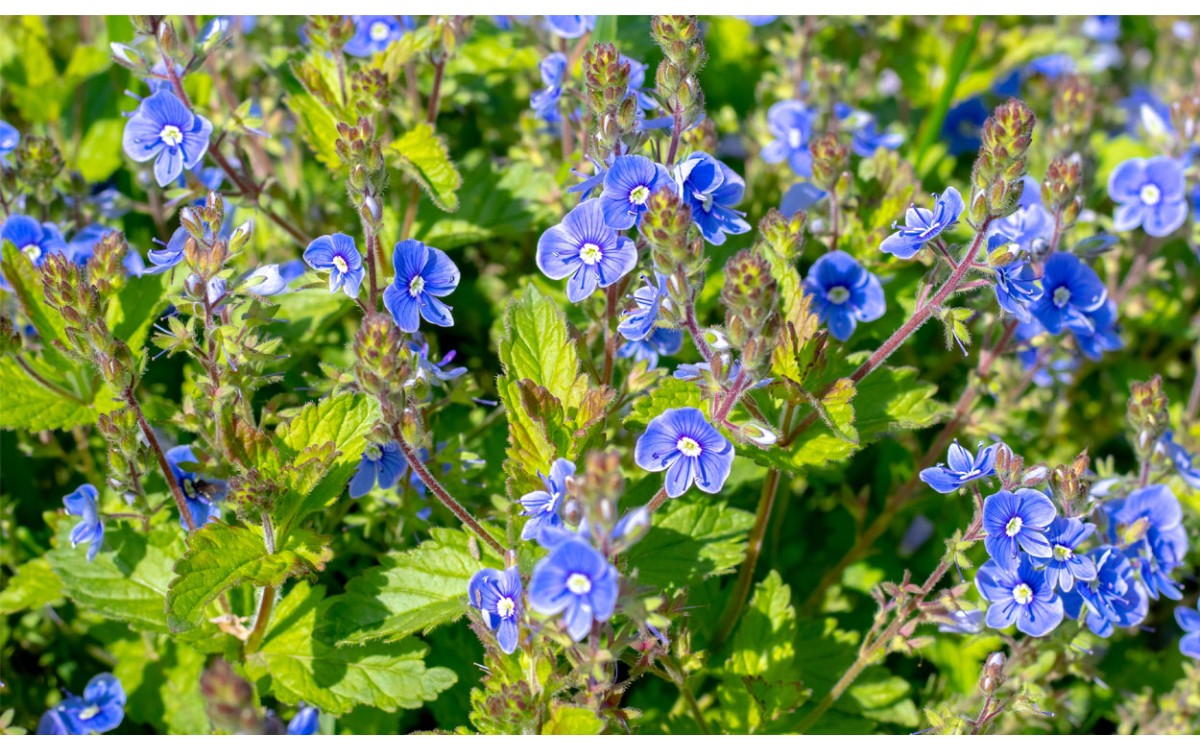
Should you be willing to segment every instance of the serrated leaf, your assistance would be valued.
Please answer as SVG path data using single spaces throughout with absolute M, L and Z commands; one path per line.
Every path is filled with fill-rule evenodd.
M 277 541 L 280 545 L 274 554 L 267 554 L 261 531 L 242 526 L 231 526 L 217 520 L 205 525 L 188 536 L 186 553 L 174 566 L 175 576 L 169 584 L 167 599 L 168 624 L 173 632 L 186 631 L 200 624 L 206 607 L 223 592 L 237 585 L 250 584 L 258 587 L 281 584 L 290 576 L 320 571 L 333 555 L 327 544 L 329 539 L 298 528 Z
M 293 93 L 285 97 L 285 104 L 297 119 L 297 127 L 305 142 L 322 164 L 331 169 L 338 169 L 342 165 L 336 151 L 336 142 L 338 138 L 337 121 L 333 113 L 321 102 L 309 93 Z
M 0 382 L 4 383 L 0 391 L 0 428 L 33 431 L 56 429 L 66 429 L 78 425 L 94 423 L 97 415 L 92 405 L 47 389 L 24 372 L 14 360 L 5 358 L 0 361 Z
M 542 735 L 597 735 L 602 733 L 605 727 L 605 722 L 590 708 L 578 706 L 557 706 L 552 709 L 551 716 L 542 727 Z
M 644 539 L 631 549 L 628 556 L 628 567 L 638 569 L 638 583 L 660 589 L 672 589 L 694 584 L 707 577 L 731 572 L 745 557 L 746 535 L 755 520 L 752 513 L 717 502 L 675 498 L 654 514 L 652 526 Z
M 667 409 L 682 407 L 692 407 L 707 411 L 707 406 L 697 384 L 672 377 L 660 378 L 656 386 L 635 400 L 629 413 L 625 418 L 624 423 L 627 428 L 644 429 L 652 419 L 660 415 Z
M 47 362 L 57 368 L 74 368 L 74 363 L 49 342 L 66 340 L 65 322 L 60 314 L 46 304 L 41 274 L 29 258 L 15 248 L 12 242 L 5 240 L 0 251 L 0 271 L 19 301 L 23 311 L 46 344 L 43 348 L 43 356 Z
M 391 643 L 376 642 L 361 646 L 337 647 L 314 632 L 318 623 L 328 621 L 328 604 L 322 587 L 311 587 L 301 580 L 277 605 L 261 649 L 246 656 L 245 673 L 283 703 L 296 704 L 302 701 L 334 714 L 346 713 L 363 704 L 387 711 L 416 708 L 434 699 L 458 680 L 453 672 L 441 667 L 428 668 L 423 661 L 429 647 L 414 637 Z
M 486 566 L 503 567 L 500 560 L 492 558 L 482 563 L 470 555 L 468 534 L 454 529 L 434 528 L 431 532 L 432 537 L 415 548 L 383 557 L 380 566 L 368 569 L 348 583 L 345 594 L 334 599 L 329 606 L 329 619 L 322 629 L 338 644 L 361 644 L 377 639 L 393 641 L 418 633 L 427 633 L 439 625 L 457 620 L 466 613 L 468 581 L 477 571 Z
M 130 720 L 150 724 L 163 733 L 188 734 L 209 734 L 212 728 L 206 712 L 206 702 L 201 691 L 201 678 L 206 662 L 206 656 L 165 636 L 151 638 L 130 634 L 134 637 L 119 639 L 108 646 L 117 663 L 112 670 L 124 689 L 127 697 L 125 711 Z
M 443 140 L 428 123 L 418 123 L 402 136 L 391 143 L 387 148 L 388 153 L 393 154 L 396 165 L 411 178 L 417 182 L 441 210 L 451 213 L 457 212 L 459 205 L 457 191 L 462 185 L 462 178 L 450 157 L 449 152 Z
M 3 591 L 0 591 L 0 615 L 7 615 L 56 603 L 62 599 L 63 586 L 61 581 L 51 568 L 50 563 L 44 558 L 35 558 L 20 565 L 12 576 L 7 578 Z
M 147 534 L 127 526 L 108 525 L 103 549 L 91 563 L 87 560 L 85 547 L 73 548 L 68 536 L 77 521 L 65 518 L 58 522 L 55 546 L 47 555 L 47 560 L 62 582 L 64 593 L 75 602 L 104 616 L 126 622 L 137 630 L 167 633 L 166 597 L 174 563 L 184 552 L 183 532 L 176 523 L 164 524 Z

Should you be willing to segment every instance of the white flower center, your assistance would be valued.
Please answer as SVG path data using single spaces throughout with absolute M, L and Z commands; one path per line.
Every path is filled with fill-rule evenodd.
M 374 41 L 382 41 L 388 38 L 390 34 L 390 28 L 386 23 L 377 21 L 370 26 L 369 32 L 370 38 Z
M 366 458 L 371 461 L 377 461 L 381 458 L 382 452 L 381 448 L 378 446 L 373 444 L 368 446 L 368 447 L 364 453 Z
M 42 254 L 42 249 L 36 244 L 31 243 L 21 248 L 21 252 L 34 262 L 38 261 Z
M 589 242 L 583 245 L 580 251 L 580 258 L 585 264 L 594 265 L 601 261 L 603 254 L 601 248 L 594 243 Z
M 1056 306 L 1060 308 L 1066 306 L 1071 298 L 1071 292 L 1069 288 L 1065 286 L 1059 286 L 1054 292 L 1053 297 L 1053 301 Z
M 1033 590 L 1028 584 L 1022 583 L 1013 588 L 1013 599 L 1019 604 L 1024 605 L 1030 603 L 1033 598 Z
M 88 720 L 100 713 L 100 707 L 94 704 L 88 706 L 82 711 L 80 712 L 79 717 L 82 720 Z
M 702 448 L 696 440 L 690 437 L 685 437 L 680 438 L 677 442 L 677 449 L 686 456 L 694 458 L 701 454 Z
M 961 475 L 962 481 L 966 481 L 974 478 L 982 473 L 980 469 L 973 469 Z
M 650 193 L 649 187 L 644 185 L 639 185 L 630 192 L 629 199 L 630 203 L 636 205 L 645 205 Z
M 831 288 L 826 292 L 826 297 L 828 301 L 837 304 L 844 304 L 851 296 L 850 291 L 844 286 L 839 285 Z
M 1146 184 L 1141 188 L 1140 195 L 1141 201 L 1148 206 L 1153 206 L 1158 204 L 1161 199 L 1161 191 L 1155 184 Z
M 791 149 L 795 150 L 801 147 L 803 140 L 803 134 L 801 130 L 796 128 L 788 130 L 787 138 L 788 144 Z
M 333 260 L 333 264 L 338 271 L 345 274 L 348 270 L 348 265 L 346 261 L 343 257 L 339 256 L 334 256 Z
M 167 145 L 173 147 L 177 146 L 183 141 L 183 133 L 179 128 L 173 125 L 167 125 L 160 131 L 160 139 Z
M 567 580 L 567 586 L 568 590 L 577 595 L 583 595 L 589 593 L 592 587 L 592 583 L 586 575 L 579 573 L 572 573 Z
M 423 291 L 425 287 L 425 281 L 420 275 L 413 277 L 409 284 L 409 290 L 410 296 L 415 297 L 419 296 Z
M 1073 550 L 1061 544 L 1056 544 L 1053 549 L 1054 559 L 1061 562 L 1071 560 L 1074 556 Z
M 506 597 L 499 600 L 497 604 L 497 613 L 501 618 L 506 618 L 512 615 L 516 607 L 515 602 L 510 597 Z
M 1011 519 L 1006 526 L 1005 530 L 1007 537 L 1014 537 L 1020 532 L 1023 526 L 1023 522 L 1022 518 L 1018 516 Z

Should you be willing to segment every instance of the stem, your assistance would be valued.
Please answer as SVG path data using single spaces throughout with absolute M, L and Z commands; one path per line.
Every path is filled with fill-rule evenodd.
M 653 497 L 646 507 L 650 513 L 654 513 L 665 503 L 668 498 L 667 492 L 664 485 Z
M 673 121 L 672 134 L 666 164 L 669 168 L 674 164 L 680 140 L 682 125 L 682 118 L 677 105 L 672 113 Z
M 369 308 L 373 313 L 378 309 L 377 302 L 379 285 L 376 265 L 377 255 L 375 248 L 376 239 L 368 222 L 364 221 L 363 226 L 366 244 L 366 264 L 368 269 L 369 289 Z
M 616 285 L 608 287 L 605 291 L 606 297 L 605 342 L 603 367 L 601 381 L 603 385 L 611 385 L 616 349 L 616 335 L 614 329 L 618 301 Z
M 481 540 L 502 556 L 506 553 L 506 548 L 491 535 L 461 504 L 457 502 L 432 474 L 413 448 L 405 438 L 398 423 L 391 425 L 392 436 L 397 442 L 409 465 L 430 491 L 466 526 Z
M 694 300 L 694 296 L 689 296 L 685 309 L 685 316 L 684 325 L 690 334 L 694 344 L 704 360 L 711 366 L 714 354 L 703 337 L 700 331 L 696 317 Z
M 188 110 L 192 110 L 192 105 L 184 89 L 181 79 L 175 69 L 174 61 L 166 52 L 162 45 L 161 38 L 157 33 L 155 35 L 157 47 L 173 89 L 176 95 L 183 104 Z
M 260 203 L 259 199 L 262 193 L 254 183 L 247 182 L 244 178 L 228 161 L 220 152 L 218 144 L 214 144 L 208 151 L 216 163 L 244 195 L 248 196 L 254 201 L 256 210 L 261 211 L 278 226 L 303 245 L 308 245 L 311 239 L 286 219 L 281 216 L 269 207 Z
M 831 235 L 831 243 L 830 250 L 837 250 L 839 238 L 839 206 L 835 196 L 831 194 L 830 209 L 830 217 L 832 234 Z M 831 193 L 835 192 L 831 190 Z
M 755 522 L 750 534 L 746 555 L 740 567 L 737 582 L 718 626 L 712 645 L 714 650 L 724 643 L 731 633 L 747 598 L 753 581 L 755 569 L 761 552 L 766 531 L 777 495 L 781 477 L 781 470 L 772 468 L 768 473 L 764 482 L 756 514 Z
M 252 654 L 258 650 L 265 635 L 267 625 L 274 607 L 276 596 L 276 587 L 269 585 L 263 588 L 254 626 L 245 644 L 244 654 Z
M 190 510 L 186 502 L 186 498 L 178 482 L 152 429 L 146 419 L 130 384 L 126 389 L 124 395 L 126 402 L 134 412 L 140 427 L 157 461 L 171 491 L 174 501 L 189 533 L 197 528 Z
M 677 683 L 681 694 L 685 701 L 693 717 L 700 729 L 701 733 L 708 735 L 711 731 L 706 722 L 703 716 L 703 712 L 690 688 L 686 685 L 686 681 L 682 679 Z

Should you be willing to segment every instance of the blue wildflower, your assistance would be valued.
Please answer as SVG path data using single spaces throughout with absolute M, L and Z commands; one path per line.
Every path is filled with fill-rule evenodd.
M 1033 320 L 1030 305 L 1042 296 L 1042 289 L 1038 284 L 1039 278 L 1032 266 L 1021 259 L 994 269 L 996 276 L 994 290 L 999 306 L 1022 322 L 1027 324 Z
M 102 547 L 104 535 L 104 525 L 98 510 L 98 492 L 95 486 L 88 484 L 83 484 L 72 493 L 64 497 L 64 504 L 69 514 L 79 516 L 83 519 L 72 530 L 69 537 L 73 547 L 82 543 L 90 543 L 87 553 L 88 562 L 93 561 Z
M 1028 76 L 1040 75 L 1051 79 L 1055 79 L 1074 72 L 1076 68 L 1075 60 L 1069 55 L 1064 53 L 1055 53 L 1036 58 L 1028 63 L 1024 69 L 1024 74 Z
M 981 632 L 985 623 L 986 614 L 984 610 L 957 610 L 939 619 L 938 631 L 944 633 L 952 633 L 964 635 L 974 635 Z
M 312 241 L 303 254 L 304 261 L 316 271 L 329 271 L 329 291 L 336 292 L 340 287 L 350 298 L 357 298 L 364 275 L 363 261 L 352 237 L 342 233 L 336 233 L 319 237 Z
M 24 215 L 12 214 L 7 220 L 0 231 L 0 242 L 6 241 L 12 243 L 16 249 L 30 259 L 35 266 L 42 266 L 47 255 L 53 253 L 67 253 L 68 247 L 56 225 L 50 222 L 40 224 L 33 219 Z M 0 275 L 0 288 L 9 289 L 7 282 Z
M 639 110 L 652 110 L 657 109 L 659 105 L 645 89 L 645 79 L 648 68 L 646 64 L 621 54 L 620 61 L 630 66 L 629 81 L 627 88 L 627 95 L 635 97 Z
M 384 304 L 401 330 L 412 334 L 419 329 L 421 318 L 434 325 L 448 327 L 453 325 L 452 309 L 438 299 L 454 292 L 460 280 L 460 274 L 456 266 L 442 250 L 411 239 L 395 244 L 393 258 L 395 278 L 383 293 Z
M 38 734 L 58 734 L 81 735 L 102 734 L 116 728 L 123 721 L 126 695 L 120 681 L 110 673 L 101 673 L 89 680 L 82 696 L 70 696 L 56 707 L 43 714 L 38 727 Z
M 1046 537 L 1046 532 L 1057 514 L 1054 505 L 1041 491 L 1025 488 L 1021 488 L 1014 491 L 1001 490 L 985 499 L 983 509 L 983 528 L 986 533 L 985 548 L 992 558 L 1006 565 L 1017 558 L 1019 549 L 1023 549 L 1031 555 L 1041 558 L 1054 556 Z
M 1117 316 L 1117 304 L 1109 298 L 1105 303 L 1095 310 L 1084 314 L 1091 326 L 1089 331 L 1085 326 L 1072 329 L 1077 348 L 1087 359 L 1100 360 L 1104 352 L 1119 350 L 1123 345 L 1116 328 Z
M 1094 330 L 1094 324 L 1086 314 L 1095 311 L 1103 305 L 1107 297 L 1107 290 L 1094 270 L 1070 253 L 1057 251 L 1047 259 L 1043 267 L 1042 296 L 1032 304 L 1031 313 L 1049 333 L 1058 335 L 1064 327 L 1087 332 Z
M 1019 631 L 1033 637 L 1041 637 L 1053 631 L 1064 619 L 1064 602 L 1055 592 L 1043 571 L 1035 570 L 1028 557 L 1021 557 L 1019 564 L 1015 559 L 1011 565 L 1002 564 L 995 559 L 989 560 L 980 567 L 976 575 L 975 583 L 982 597 L 990 603 L 985 619 L 986 624 L 993 629 L 1003 629 L 1015 623 Z
M 1103 43 L 1114 43 L 1120 38 L 1121 28 L 1120 16 L 1110 15 L 1093 15 L 1086 18 L 1081 27 L 1082 34 L 1091 40 Z
M 7 157 L 19 144 L 21 136 L 18 130 L 9 123 L 0 120 L 0 163 L 4 163 Z
M 631 295 L 636 306 L 624 313 L 618 326 L 618 331 L 629 341 L 640 341 L 650 336 L 655 327 L 663 302 L 668 298 L 667 287 L 668 280 L 666 276 L 656 272 L 657 283 L 653 283 L 643 274 L 642 279 L 645 284 Z
M 791 216 L 798 211 L 807 210 L 826 197 L 827 193 L 810 182 L 802 181 L 792 185 L 784 194 L 781 200 L 780 211 L 786 216 Z
M 568 300 L 577 303 L 591 295 L 597 288 L 605 288 L 615 283 L 636 266 L 637 252 L 632 240 L 619 234 L 606 224 L 599 200 L 593 199 L 584 202 L 569 212 L 560 223 L 548 229 L 539 239 L 536 258 L 538 267 L 548 277 L 555 280 L 571 277 L 567 286 Z
M 423 382 L 431 385 L 435 382 L 444 384 L 460 377 L 467 373 L 467 368 L 462 366 L 449 369 L 445 368 L 456 357 L 456 352 L 451 350 L 435 363 L 429 359 L 430 344 L 418 333 L 414 333 L 413 338 L 405 345 L 414 356 L 415 363 L 412 377 L 405 383 L 406 387 L 410 386 L 418 382 Z
M 126 154 L 136 162 L 144 162 L 155 159 L 154 174 L 158 185 L 164 187 L 178 178 L 184 169 L 190 169 L 197 165 L 207 151 L 213 126 L 205 117 L 192 113 L 171 91 L 161 90 L 144 99 L 124 127 L 123 146 Z
M 483 620 L 489 629 L 496 631 L 497 641 L 502 651 L 507 654 L 513 653 L 517 646 L 522 605 L 521 601 L 522 581 L 517 567 L 513 566 L 503 571 L 488 568 L 479 571 L 473 575 L 468 584 L 468 595 L 470 604 L 480 610 Z M 531 600 L 533 593 L 533 582 L 531 581 Z M 533 574 L 537 577 L 537 568 Z
M 367 57 L 383 51 L 393 42 L 398 40 L 406 33 L 416 27 L 412 16 L 381 16 L 359 15 L 353 17 L 355 28 L 355 34 L 343 48 L 346 53 L 358 57 Z
M 534 568 L 529 585 L 528 597 L 530 606 L 542 614 L 551 616 L 561 614 L 568 633 L 576 641 L 582 640 L 590 631 L 593 622 L 607 622 L 614 612 L 618 593 L 618 571 L 600 553 L 580 538 L 569 538 L 555 546 Z
M 974 97 L 957 104 L 948 111 L 942 124 L 942 136 L 952 154 L 957 155 L 979 151 L 981 144 L 982 128 L 990 113 L 982 98 Z
M 316 734 L 319 728 L 319 723 L 320 713 L 318 709 L 312 706 L 302 706 L 293 718 L 288 722 L 287 731 L 287 735 L 312 735 Z
M 853 334 L 858 322 L 870 322 L 882 317 L 886 308 L 886 301 L 879 280 L 850 255 L 837 249 L 821 256 L 810 268 L 804 280 L 804 289 L 811 297 L 820 322 L 827 324 L 831 334 L 840 341 L 845 341 Z
M 991 236 L 1002 235 L 1022 249 L 1032 253 L 1042 252 L 1052 239 L 1055 223 L 1053 216 L 1035 199 L 1039 194 L 1035 191 L 1033 200 L 1007 217 L 996 222 L 992 226 Z M 1022 192 L 1023 199 L 1030 191 L 1027 184 Z
M 523 528 L 521 535 L 522 540 L 541 539 L 543 532 L 548 529 L 558 529 L 562 527 L 561 509 L 568 492 L 567 480 L 574 476 L 576 467 L 574 463 L 566 459 L 559 458 L 551 465 L 548 476 L 538 471 L 546 490 L 538 490 L 530 492 L 521 497 L 519 501 L 523 507 L 521 515 L 529 517 Z
M 303 261 L 291 261 L 283 264 L 271 264 L 260 266 L 246 277 L 246 281 L 256 281 L 256 283 L 247 287 L 246 291 L 252 294 L 265 297 L 272 296 L 288 291 L 290 282 L 303 275 L 306 269 Z
M 1150 90 L 1140 86 L 1135 86 L 1130 96 L 1121 99 L 1117 104 L 1127 112 L 1126 131 L 1132 136 L 1139 136 L 1139 128 L 1152 136 L 1171 134 L 1175 132 L 1171 122 L 1170 107 Z
M 1058 517 L 1052 521 L 1046 533 L 1046 539 L 1052 551 L 1052 556 L 1038 559 L 1038 563 L 1044 565 L 1048 580 L 1052 586 L 1064 592 L 1072 591 L 1075 581 L 1090 581 L 1096 578 L 1096 566 L 1093 559 L 1081 553 L 1079 548 L 1094 535 L 1096 528 L 1094 524 L 1084 522 L 1078 519 Z
M 1180 606 L 1175 609 L 1174 614 L 1177 622 L 1185 634 L 1180 641 L 1179 647 L 1182 654 L 1195 659 L 1200 659 L 1200 612 L 1196 609 Z
M 561 119 L 559 108 L 568 59 L 562 52 L 555 52 L 543 59 L 539 65 L 539 71 L 545 88 L 534 92 L 530 98 L 530 105 L 536 114 L 548 123 L 558 123 Z
M 815 116 L 801 101 L 787 100 L 774 103 L 768 111 L 768 130 L 775 139 L 763 147 L 760 156 L 766 163 L 775 164 L 786 160 L 796 175 L 807 177 L 812 175 L 812 158 L 809 149 L 809 142 L 812 136 Z
M 676 166 L 674 176 L 680 196 L 691 209 L 693 219 L 706 240 L 715 245 L 723 245 L 727 234 L 740 234 L 750 231 L 750 226 L 744 219 L 744 213 L 733 208 L 743 197 L 745 186 L 744 180 L 725 164 L 702 152 L 694 152 Z
M 986 447 L 980 442 L 978 455 L 974 455 L 955 440 L 948 450 L 947 459 L 948 466 L 940 463 L 936 466 L 922 470 L 919 475 L 922 480 L 938 493 L 947 494 L 958 489 L 968 482 L 995 475 L 994 465 L 996 452 L 1002 444 L 996 443 Z
M 681 330 L 662 327 L 657 327 L 644 339 L 628 341 L 620 346 L 617 352 L 618 357 L 646 362 L 649 370 L 657 367 L 660 356 L 670 356 L 678 353 L 682 348 L 684 337 Z
M 1170 573 L 1182 564 L 1189 547 L 1186 531 L 1182 523 L 1182 509 L 1172 490 L 1167 485 L 1155 484 L 1134 490 L 1127 498 L 1109 503 L 1106 509 L 1110 522 L 1109 537 L 1124 548 L 1131 562 L 1137 569 L 1151 596 L 1156 599 L 1161 595 L 1178 600 L 1182 594 L 1177 584 L 1170 577 Z
M 906 212 L 905 225 L 882 242 L 880 250 L 902 259 L 912 258 L 930 241 L 957 225 L 958 220 L 964 209 L 963 199 L 956 188 L 949 186 L 940 197 L 934 193 L 935 206 L 932 211 L 912 205 Z M 899 225 L 893 222 L 893 230 Z
M 546 28 L 557 37 L 568 39 L 575 39 L 593 30 L 595 26 L 596 15 L 551 15 L 544 18 Z
M 767 25 L 773 22 L 780 17 L 777 15 L 735 15 L 734 17 L 745 21 L 754 27 L 758 27 Z
M 1167 430 L 1160 440 L 1159 445 L 1171 461 L 1175 469 L 1186 484 L 1196 490 L 1200 490 L 1200 463 L 1181 445 L 1173 440 L 1173 431 Z
M 638 438 L 635 448 L 635 463 L 644 470 L 654 472 L 666 470 L 665 486 L 668 496 L 673 498 L 683 495 L 694 482 L 700 490 L 712 494 L 719 492 L 730 472 L 735 454 L 732 444 L 707 421 L 700 410 L 692 407 L 684 407 L 667 410 L 651 420 L 643 434 Z
M 607 171 L 603 181 L 603 191 L 598 199 L 607 225 L 616 230 L 628 229 L 639 223 L 645 211 L 650 195 L 662 188 L 674 185 L 667 169 L 646 157 L 638 155 L 618 156 Z
M 407 463 L 396 441 L 384 444 L 369 443 L 364 451 L 358 468 L 349 485 L 350 498 L 358 498 L 367 494 L 377 485 L 382 489 L 389 489 L 394 486 L 407 467 Z
M 1136 577 L 1135 570 L 1119 549 L 1107 545 L 1090 552 L 1088 556 L 1093 561 L 1096 572 L 1095 578 L 1087 582 L 1082 582 L 1071 591 L 1063 594 L 1063 598 L 1066 614 L 1073 619 L 1079 619 L 1086 603 L 1086 623 L 1089 629 L 1099 637 L 1111 636 L 1115 626 L 1132 627 L 1144 620 L 1148 611 L 1148 600 L 1146 590 Z
M 214 488 L 220 491 L 224 488 L 222 483 L 201 479 L 192 471 L 183 468 L 182 464 L 199 464 L 198 459 L 190 445 L 175 446 L 166 452 L 165 456 L 172 473 L 182 489 L 188 509 L 197 528 L 214 519 L 220 518 L 221 510 L 216 500 L 209 492 L 209 488 Z M 186 530 L 186 523 L 181 516 L 180 523 Z
M 1188 211 L 1183 164 L 1178 160 L 1163 156 L 1146 159 L 1129 159 L 1117 166 L 1109 177 L 1108 186 L 1109 195 L 1118 205 L 1114 217 L 1114 229 L 1119 232 L 1128 231 L 1141 226 L 1148 235 L 1155 237 L 1168 237 L 1185 223 Z
M 896 150 L 903 144 L 905 139 L 903 135 L 898 133 L 878 133 L 877 124 L 873 117 L 868 116 L 852 134 L 851 149 L 857 155 L 864 158 L 871 158 L 879 149 L 890 150 Z

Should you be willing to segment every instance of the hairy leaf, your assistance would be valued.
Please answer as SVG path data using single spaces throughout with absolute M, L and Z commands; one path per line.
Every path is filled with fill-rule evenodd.
M 654 515 L 652 527 L 643 540 L 633 547 L 628 556 L 629 569 L 638 568 L 638 583 L 661 589 L 672 589 L 696 583 L 705 577 L 730 573 L 745 556 L 746 535 L 754 520 L 753 513 L 730 507 L 723 502 L 675 498 Z
M 416 125 L 388 146 L 387 150 L 396 157 L 397 166 L 421 186 L 440 209 L 452 213 L 458 210 L 459 204 L 457 192 L 462 185 L 462 178 L 450 157 L 449 152 L 443 140 L 427 122 Z

